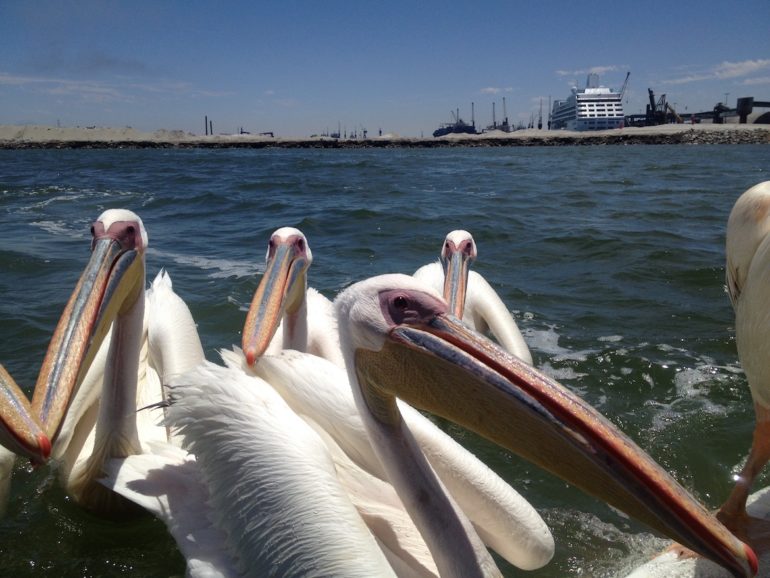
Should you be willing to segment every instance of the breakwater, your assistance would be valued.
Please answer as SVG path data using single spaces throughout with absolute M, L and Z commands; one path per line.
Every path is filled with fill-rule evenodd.
M 673 144 L 706 145 L 711 144 L 770 144 L 770 125 L 666 125 L 659 127 L 631 128 L 592 132 L 548 131 L 526 130 L 513 132 L 476 135 L 449 135 L 439 138 L 380 137 L 368 139 L 300 138 L 275 138 L 247 135 L 215 135 L 202 137 L 179 131 L 159 131 L 155 133 L 141 133 L 128 129 L 100 129 L 89 133 L 89 129 L 35 130 L 0 131 L 0 149 L 110 149 L 133 148 L 208 148 L 212 149 L 231 148 L 315 148 L 338 149 L 367 148 L 421 148 L 468 147 L 646 145 Z

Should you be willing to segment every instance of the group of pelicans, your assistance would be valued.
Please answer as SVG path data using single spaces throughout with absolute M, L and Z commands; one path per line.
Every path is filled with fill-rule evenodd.
M 469 233 L 455 230 L 446 237 L 439 260 L 411 275 L 389 274 L 354 283 L 331 301 L 307 285 L 312 252 L 299 229 L 279 228 L 269 240 L 265 272 L 251 303 L 242 332 L 242 347 L 220 351 L 223 365 L 206 361 L 192 316 L 163 270 L 146 291 L 144 258 L 149 239 L 140 218 L 128 210 L 106 210 L 93 225 L 90 258 L 52 336 L 31 402 L 0 365 L 0 466 L 6 483 L 16 455 L 40 464 L 53 460 L 71 500 L 96 513 L 119 519 L 145 509 L 163 520 L 186 558 L 190 576 L 500 577 L 489 548 L 520 569 L 536 569 L 548 563 L 555 549 L 550 531 L 533 507 L 485 465 L 425 417 L 421 410 L 453 421 L 543 467 L 677 542 L 676 560 L 712 560 L 708 565 L 691 564 L 689 573 L 716 571 L 748 577 L 758 572 L 754 521 L 745 514 L 751 483 L 770 455 L 770 367 L 768 363 L 770 262 L 770 180 L 744 192 L 730 215 L 727 234 L 727 284 L 736 314 L 737 345 L 755 400 L 757 423 L 751 454 L 732 494 L 717 515 L 710 513 L 640 448 L 587 403 L 532 366 L 532 357 L 506 306 L 482 277 L 469 269 L 477 250 Z

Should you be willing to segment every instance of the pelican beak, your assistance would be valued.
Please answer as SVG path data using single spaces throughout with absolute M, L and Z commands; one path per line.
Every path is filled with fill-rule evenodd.
M 449 307 L 449 311 L 458 318 L 461 319 L 464 311 L 469 271 L 470 265 L 473 259 L 467 252 L 455 250 L 449 253 L 448 258 L 442 258 L 445 275 L 443 295 Z
M 757 571 L 757 559 L 752 550 L 735 537 L 649 456 L 617 428 L 587 403 L 547 376 L 509 354 L 482 336 L 468 329 L 455 317 L 440 313 L 426 322 L 402 323 L 392 327 L 381 351 L 356 349 L 355 366 L 361 383 L 455 422 L 516 453 L 728 569 L 736 576 L 754 576 Z
M 55 440 L 70 403 L 87 372 L 113 321 L 121 312 L 135 303 L 143 288 L 144 278 L 144 263 L 141 252 L 108 232 L 94 237 L 91 256 L 66 306 L 53 335 L 39 374 L 32 401 L 32 408 L 49 439 Z
M 310 264 L 305 248 L 304 239 L 300 244 L 295 236 L 282 240 L 274 236 L 271 240 L 265 272 L 253 298 L 244 326 L 242 336 L 242 348 L 248 364 L 252 365 L 264 354 L 278 327 L 285 312 L 290 315 L 296 313 L 303 303 L 307 282 L 307 270 Z
M 29 458 L 33 464 L 43 463 L 49 458 L 51 451 L 51 442 L 44 432 L 32 409 L 27 397 L 4 367 L 0 364 L 0 444 L 14 453 Z

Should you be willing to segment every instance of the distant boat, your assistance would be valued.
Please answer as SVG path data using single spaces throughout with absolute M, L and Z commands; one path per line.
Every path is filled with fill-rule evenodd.
M 620 91 L 599 85 L 599 77 L 595 74 L 589 74 L 586 83 L 586 87 L 581 89 L 573 87 L 572 92 L 565 100 L 558 100 L 554 102 L 550 117 L 550 129 L 555 130 L 562 129 L 580 131 L 622 128 L 624 124 L 624 114 L 622 100 L 626 83 Z
M 459 108 L 456 113 L 452 111 L 452 115 L 454 118 L 454 122 L 444 124 L 439 128 L 433 132 L 433 137 L 438 137 L 450 134 L 478 134 L 475 127 L 475 122 L 468 124 L 459 117 Z

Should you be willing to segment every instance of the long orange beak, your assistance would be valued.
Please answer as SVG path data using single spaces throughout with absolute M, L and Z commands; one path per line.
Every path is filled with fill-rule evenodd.
M 39 420 L 48 438 L 55 442 L 70 403 L 92 362 L 114 319 L 121 309 L 134 301 L 139 294 L 144 282 L 144 263 L 140 252 L 133 247 L 125 248 L 120 240 L 107 236 L 94 240 L 90 259 L 69 300 L 55 330 L 39 374 L 32 401 L 32 410 Z
M 281 322 L 284 312 L 293 313 L 300 307 L 304 300 L 307 283 L 307 271 L 311 261 L 304 238 L 293 236 L 286 238 L 280 238 L 274 235 L 268 250 L 266 270 L 253 298 L 243 329 L 242 340 L 242 348 L 248 364 L 253 365 L 266 351 Z
M 381 351 L 358 349 L 355 353 L 355 366 L 360 381 L 398 397 L 418 408 L 437 414 L 457 423 L 518 454 L 728 569 L 736 576 L 754 576 L 757 571 L 757 558 L 753 551 L 739 540 L 629 438 L 588 404 L 552 379 L 506 352 L 486 338 L 466 328 L 459 320 L 448 314 L 438 314 L 431 321 L 394 325 Z

